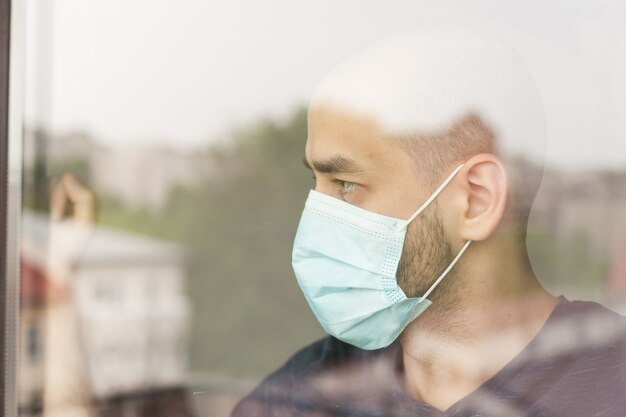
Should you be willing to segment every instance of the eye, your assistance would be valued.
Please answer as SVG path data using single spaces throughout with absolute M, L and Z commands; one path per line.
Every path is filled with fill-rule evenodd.
M 341 194 L 344 195 L 354 191 L 358 186 L 358 184 L 351 182 L 338 179 L 334 181 L 339 185 Z

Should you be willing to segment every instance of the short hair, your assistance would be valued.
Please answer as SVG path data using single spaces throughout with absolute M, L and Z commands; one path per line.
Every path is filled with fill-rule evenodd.
M 507 167 L 512 189 L 511 199 L 515 201 L 516 216 L 525 223 L 541 178 L 537 173 L 530 178 L 522 178 L 518 161 L 525 160 L 543 169 L 546 144 L 544 114 L 538 91 L 528 69 L 512 47 L 492 34 L 480 29 L 456 25 L 437 25 L 391 34 L 348 56 L 332 68 L 317 86 L 310 103 L 311 107 L 326 106 L 355 115 L 371 118 L 388 137 L 405 142 L 415 159 L 421 174 L 438 181 L 451 164 L 458 163 L 478 153 L 489 152 L 501 158 Z

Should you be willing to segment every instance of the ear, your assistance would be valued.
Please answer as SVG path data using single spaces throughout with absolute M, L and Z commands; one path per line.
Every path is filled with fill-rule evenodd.
M 508 193 L 508 180 L 504 166 L 497 156 L 486 153 L 477 155 L 466 161 L 462 169 L 459 173 L 461 175 L 460 188 L 462 192 L 457 195 L 462 208 L 459 212 L 458 236 L 463 240 L 482 241 L 490 237 L 502 220 L 505 212 Z

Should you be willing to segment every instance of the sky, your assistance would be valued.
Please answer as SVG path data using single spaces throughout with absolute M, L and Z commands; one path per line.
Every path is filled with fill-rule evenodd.
M 318 0 L 314 2 L 297 2 L 285 0 L 248 1 L 164 0 L 52 0 L 46 3 L 29 0 L 26 113 L 30 123 L 41 123 L 56 132 L 84 130 L 110 145 L 163 143 L 188 148 L 229 137 L 231 130 L 251 124 L 263 117 L 286 117 L 297 105 L 305 105 L 318 80 L 338 59 L 385 34 L 436 20 L 462 20 L 483 26 L 510 42 L 523 57 L 537 82 L 545 108 L 549 138 L 547 163 L 563 167 L 626 167 L 626 7 L 621 0 L 429 1 Z

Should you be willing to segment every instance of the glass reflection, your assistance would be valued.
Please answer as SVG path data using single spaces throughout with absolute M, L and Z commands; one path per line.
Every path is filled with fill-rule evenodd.
M 253 13 L 285 27 L 272 35 L 263 27 L 240 28 L 240 7 L 190 2 L 178 8 L 160 2 L 151 13 L 139 2 L 100 4 L 95 10 L 68 0 L 57 0 L 54 8 L 30 9 L 44 25 L 31 25 L 30 115 L 25 123 L 21 293 L 20 416 L 188 416 L 229 417 L 236 405 L 295 352 L 324 336 L 294 279 L 290 263 L 293 238 L 308 190 L 316 185 L 302 164 L 307 136 L 307 111 L 301 106 L 316 80 L 338 57 L 379 33 L 354 27 L 355 39 L 346 37 L 344 20 L 330 42 L 320 42 L 320 26 L 306 26 L 317 38 L 313 41 L 290 24 L 302 13 L 283 9 L 278 3 Z M 626 311 L 626 178 L 620 140 L 613 151 L 599 153 L 594 167 L 580 162 L 588 151 L 548 157 L 546 165 L 530 158 L 514 161 L 519 177 L 542 182 L 529 219 L 527 245 L 535 274 L 552 294 L 598 301 L 624 315 Z M 390 402 L 388 398 L 407 398 L 398 367 L 397 345 L 383 355 L 338 362 L 335 368 L 294 380 L 279 374 L 267 391 L 252 399 L 248 416 L 268 402 L 286 407 L 296 404 L 305 415 L 402 414 L 409 402 Z M 621 333 L 619 327 L 591 314 L 550 323 L 550 338 L 536 341 L 510 369 L 539 359 L 559 361 L 574 349 L 593 349 L 611 344 Z M 557 150 L 576 140 L 570 138 L 572 118 L 581 125 L 579 139 L 603 121 L 586 122 L 573 111 L 572 86 L 541 66 L 580 69 L 564 58 L 556 63 L 547 58 L 553 51 L 526 40 L 526 52 L 540 75 L 549 113 L 554 116 L 551 134 Z M 563 29 L 563 39 L 580 46 L 586 59 L 609 53 L 621 30 L 608 28 L 582 41 Z M 507 394 L 494 388 L 476 392 L 477 406 L 493 405 L 487 413 L 509 416 L 525 406 L 499 401 Z M 615 113 L 624 97 L 615 83 L 618 63 L 605 66 L 607 87 L 597 86 L 584 77 L 592 105 L 596 86 L 615 92 L 600 104 Z M 359 5 L 365 14 L 379 17 L 389 31 L 396 30 L 399 16 L 386 14 L 390 8 Z M 424 5 L 409 7 L 407 17 L 425 12 Z M 585 28 L 593 27 L 593 16 L 579 14 Z M 332 18 L 319 6 L 320 19 L 332 26 Z M 570 333 L 576 328 L 576 343 L 561 336 Z M 178 28 L 165 40 L 163 27 Z M 487 20 L 490 5 L 476 12 Z M 522 26 L 520 33 L 534 33 L 534 27 Z M 351 409 L 335 407 L 349 401 Z

